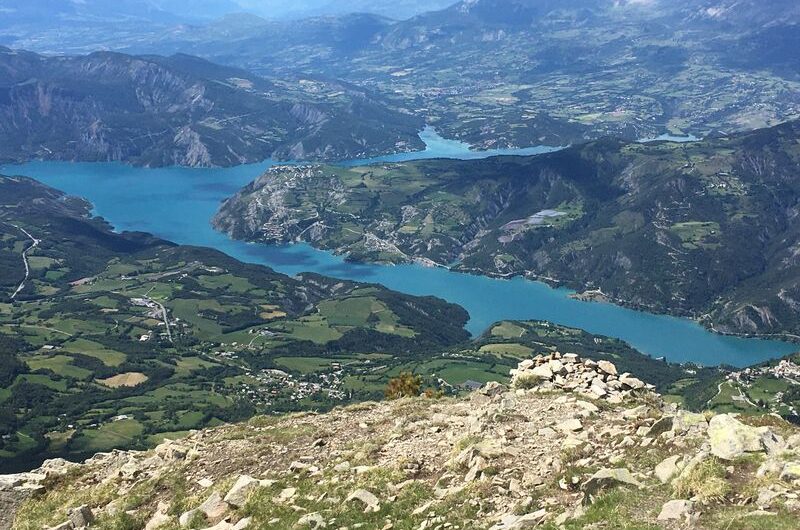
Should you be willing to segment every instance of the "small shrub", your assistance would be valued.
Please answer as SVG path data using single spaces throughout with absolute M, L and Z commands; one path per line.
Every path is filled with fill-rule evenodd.
M 403 372 L 397 377 L 390 380 L 385 391 L 385 397 L 388 399 L 399 399 L 405 397 L 416 397 L 420 395 L 422 380 L 421 376 L 413 374 L 409 372 Z

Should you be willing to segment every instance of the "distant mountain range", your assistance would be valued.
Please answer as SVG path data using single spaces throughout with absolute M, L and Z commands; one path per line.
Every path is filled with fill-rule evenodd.
M 306 77 L 266 80 L 239 69 L 219 66 L 191 56 L 134 56 L 105 52 L 84 56 L 50 57 L 0 47 L 0 160 L 19 161 L 33 158 L 98 161 L 124 161 L 145 165 L 221 166 L 260 161 L 270 157 L 281 159 L 332 159 L 355 158 L 424 147 L 417 135 L 423 124 L 421 119 L 387 108 L 381 99 L 347 84 Z
M 31 49 L 55 51 L 109 48 L 130 53 L 187 53 L 247 69 L 269 77 L 296 76 L 298 72 L 338 79 L 377 91 L 397 108 L 412 109 L 447 137 L 463 140 L 479 148 L 569 144 L 607 136 L 635 139 L 658 136 L 663 133 L 704 135 L 766 127 L 800 116 L 800 55 L 794 52 L 800 45 L 800 14 L 797 1 L 779 0 L 765 5 L 754 0 L 469 0 L 399 22 L 378 14 L 325 15 L 299 20 L 270 21 L 253 15 L 230 15 L 209 23 L 178 24 L 120 30 L 77 31 L 68 35 L 44 32 L 11 41 Z
M 424 12 L 443 8 L 455 3 L 455 0 L 297 0 L 290 2 L 283 0 L 236 0 L 242 9 L 266 18 L 281 19 L 292 18 L 296 19 L 312 16 L 340 15 L 352 13 L 371 13 L 399 20 L 403 20 Z
M 352 13 L 370 13 L 401 20 L 424 12 L 443 8 L 453 4 L 454 0 L 336 0 L 297 0 L 290 2 L 283 0 L 116 0 L 112 2 L 105 0 L 4 0 L 0 5 L 0 27 L 11 24 L 38 24 L 44 26 L 51 26 L 69 21 L 96 22 L 100 21 L 115 22 L 134 19 L 159 23 L 173 23 L 177 21 L 197 21 L 214 19 L 235 13 L 249 13 L 270 19 L 293 19 L 314 16 L 340 15 Z
M 196 21 L 219 17 L 228 13 L 240 11 L 241 7 L 236 2 L 229 0 L 117 0 L 111 2 L 105 0 L 4 0 L 0 9 L 0 21 L 5 26 L 12 24 L 35 24 L 47 27 L 72 22 L 117 22 L 135 20 L 162 23 L 172 23 L 192 20 Z

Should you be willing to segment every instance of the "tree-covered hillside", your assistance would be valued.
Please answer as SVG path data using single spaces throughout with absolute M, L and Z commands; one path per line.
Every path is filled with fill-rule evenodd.
M 273 169 L 224 204 L 214 223 L 233 237 L 265 241 L 290 241 L 298 239 L 347 254 L 351 259 L 395 262 L 420 257 L 467 272 L 506 276 L 522 274 L 580 289 L 599 289 L 607 296 L 627 305 L 701 318 L 716 329 L 727 332 L 796 335 L 800 329 L 800 270 L 795 256 L 800 245 L 797 221 L 800 192 L 797 170 L 800 164 L 800 123 L 792 122 L 770 129 L 691 143 L 626 143 L 615 140 L 603 140 L 536 157 L 500 157 L 476 161 L 445 160 L 351 168 L 313 167 Z

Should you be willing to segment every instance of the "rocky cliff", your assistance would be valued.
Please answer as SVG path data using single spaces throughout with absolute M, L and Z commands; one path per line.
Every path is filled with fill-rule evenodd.
M 13 498 L 5 515 L 17 512 L 13 529 L 137 528 L 212 528 L 216 530 L 278 528 L 446 529 L 489 528 L 496 530 L 538 528 L 793 528 L 800 510 L 800 430 L 776 418 L 689 413 L 665 402 L 640 380 L 628 374 L 618 374 L 615 365 L 557 353 L 522 362 L 513 373 L 510 387 L 491 382 L 463 399 L 414 398 L 352 406 L 327 413 L 255 418 L 248 423 L 195 432 L 180 440 L 164 442 L 153 451 L 100 453 L 81 465 L 51 460 L 35 472 L 1 478 L 3 499 Z

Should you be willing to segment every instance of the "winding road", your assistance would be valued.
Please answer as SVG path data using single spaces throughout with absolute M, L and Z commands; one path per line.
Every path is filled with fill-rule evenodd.
M 27 231 L 17 225 L 11 225 L 24 233 L 33 243 L 23 251 L 22 256 L 25 269 L 25 276 L 23 280 L 11 296 L 13 301 L 24 288 L 30 276 L 30 266 L 28 260 L 28 253 L 36 248 L 40 244 L 41 240 L 35 238 Z

